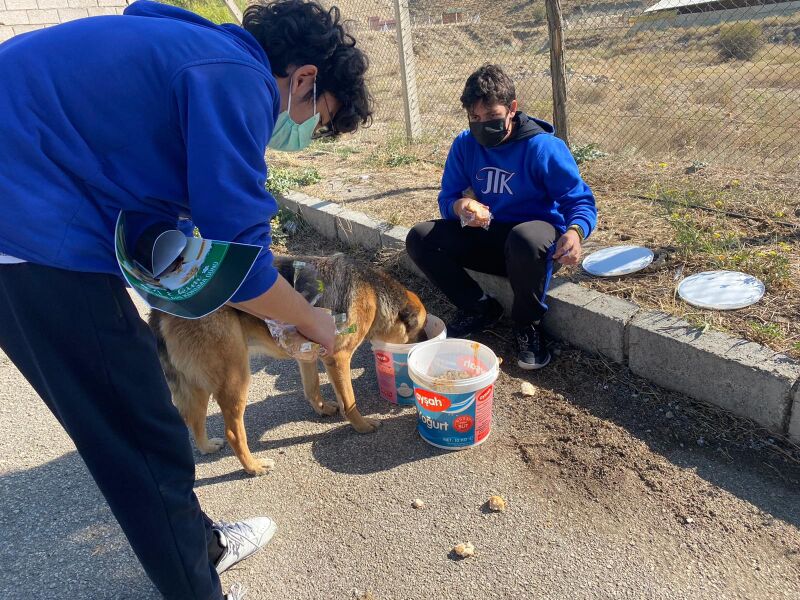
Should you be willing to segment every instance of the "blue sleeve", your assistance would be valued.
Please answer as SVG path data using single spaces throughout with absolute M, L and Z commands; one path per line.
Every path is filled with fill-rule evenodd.
M 442 178 L 441 190 L 438 197 L 440 212 L 444 219 L 459 219 L 453 210 L 453 204 L 462 197 L 465 190 L 471 186 L 470 178 L 466 173 L 463 151 L 463 136 L 459 135 L 454 141 L 448 154 L 446 161 Z
M 565 220 L 568 227 L 575 224 L 581 227 L 587 238 L 596 226 L 597 214 L 595 199 L 591 190 L 581 177 L 578 166 L 566 144 L 554 135 L 539 135 L 536 140 L 540 142 L 536 168 L 548 194 Z
M 174 79 L 173 92 L 177 108 L 177 121 L 186 146 L 187 183 L 191 220 L 204 238 L 261 246 L 261 251 L 247 278 L 231 300 L 239 302 L 254 298 L 270 289 L 278 277 L 269 248 L 271 242 L 269 223 L 277 211 L 276 201 L 265 189 L 267 170 L 264 154 L 273 129 L 273 100 L 264 75 L 253 67 L 235 63 L 212 63 L 187 67 Z
M 190 237 L 194 237 L 194 223 L 190 219 L 186 218 L 182 218 L 178 220 L 177 229 L 182 232 L 185 236 Z

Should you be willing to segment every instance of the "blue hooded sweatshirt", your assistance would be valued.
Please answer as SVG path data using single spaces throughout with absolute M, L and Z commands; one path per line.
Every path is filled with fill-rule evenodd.
M 136 211 L 171 222 L 190 217 L 206 238 L 260 245 L 264 249 L 233 301 L 242 301 L 256 297 L 271 287 L 277 278 L 270 251 L 269 221 L 277 210 L 276 202 L 264 187 L 267 175 L 264 153 L 280 109 L 279 92 L 265 52 L 251 35 L 236 25 L 217 25 L 181 9 L 143 0 L 129 5 L 124 16 L 92 17 L 21 35 L 0 45 L 0 207 L 0 252 L 39 264 L 76 271 L 120 274 L 114 251 L 114 227 L 120 210 Z
M 596 224 L 596 210 L 594 197 L 588 185 L 582 180 L 576 163 L 566 144 L 554 135 L 554 127 L 547 122 L 519 113 L 515 116 L 516 128 L 512 139 L 496 147 L 487 148 L 479 144 L 469 130 L 463 131 L 452 144 L 444 169 L 441 190 L 438 200 L 441 213 L 445 219 L 459 219 L 453 210 L 453 204 L 471 187 L 479 201 L 489 207 L 495 220 L 502 222 L 521 222 L 540 220 L 550 223 L 562 234 L 572 224 L 579 225 L 588 238 Z

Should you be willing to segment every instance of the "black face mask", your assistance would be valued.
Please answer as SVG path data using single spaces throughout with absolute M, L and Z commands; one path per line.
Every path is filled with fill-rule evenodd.
M 474 121 L 470 122 L 470 131 L 478 143 L 485 147 L 495 147 L 499 145 L 507 135 L 508 131 L 506 127 L 506 118 L 500 118 L 487 121 Z

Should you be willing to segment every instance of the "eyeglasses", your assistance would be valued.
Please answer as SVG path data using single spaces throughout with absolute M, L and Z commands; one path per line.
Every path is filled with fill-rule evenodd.
M 318 140 L 333 137 L 339 134 L 333 127 L 327 126 L 322 126 L 312 134 L 312 140 Z
M 323 95 L 323 100 L 326 106 L 329 118 L 328 123 L 316 129 L 312 135 L 312 140 L 318 140 L 337 136 L 339 132 L 335 128 L 333 124 L 333 119 L 334 115 L 330 109 L 327 101 L 327 97 Z

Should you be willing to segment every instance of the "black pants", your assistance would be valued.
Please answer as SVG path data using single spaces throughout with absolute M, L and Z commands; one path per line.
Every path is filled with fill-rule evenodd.
M 514 294 L 512 318 L 516 325 L 525 326 L 541 320 L 547 310 L 545 296 L 554 268 L 552 257 L 558 232 L 551 224 L 541 221 L 510 223 L 493 221 L 488 229 L 461 226 L 457 220 L 437 220 L 418 224 L 407 234 L 406 245 L 408 254 L 430 281 L 437 285 L 455 306 L 464 310 L 474 309 L 483 292 L 479 285 L 466 273 L 465 268 L 509 278 Z
M 216 544 L 210 521 L 204 514 L 193 491 L 195 467 L 187 429 L 172 402 L 157 355 L 154 337 L 136 310 L 120 279 L 109 275 L 72 272 L 26 263 L 0 266 L 0 346 L 34 388 L 70 436 L 149 577 L 166 598 L 178 600 L 221 600 L 222 594 L 219 579 L 209 560 L 208 549 Z

